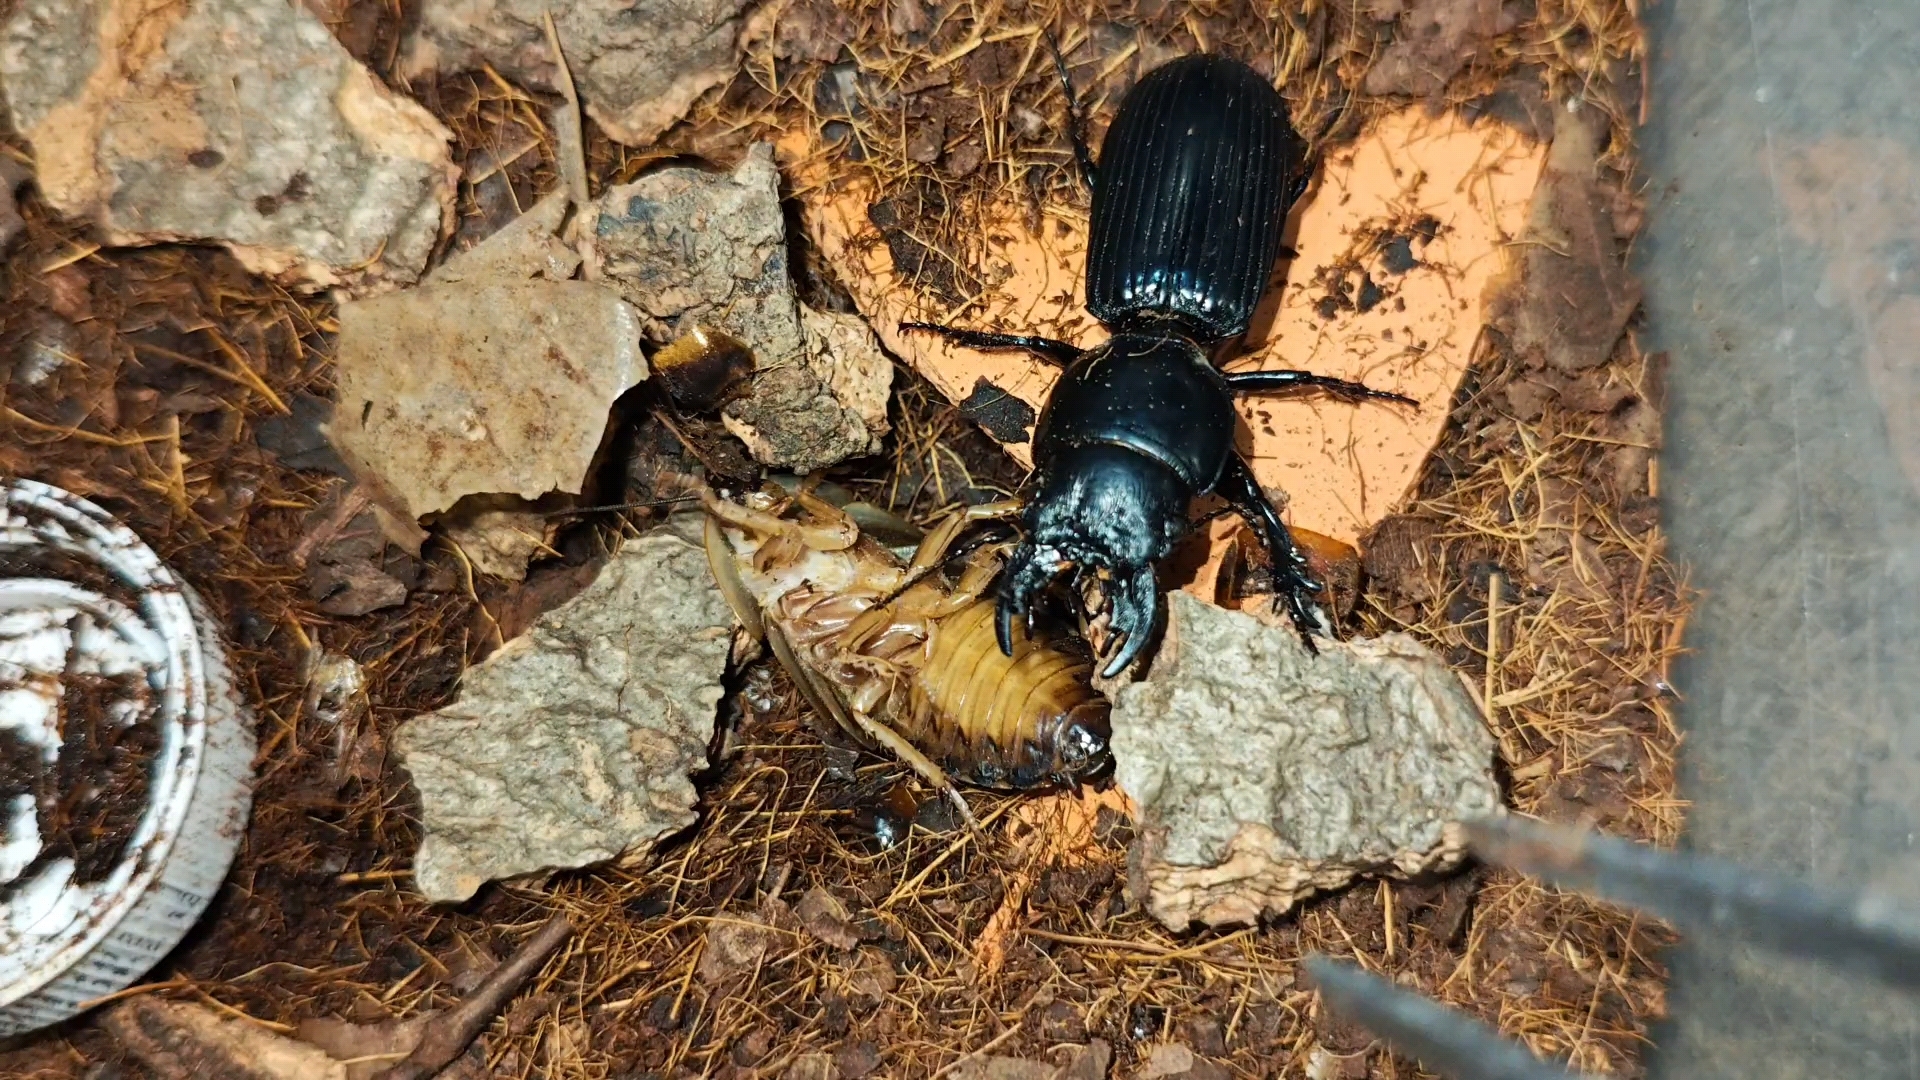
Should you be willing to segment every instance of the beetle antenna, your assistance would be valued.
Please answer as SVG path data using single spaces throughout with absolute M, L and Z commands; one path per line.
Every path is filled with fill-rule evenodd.
M 1043 28 L 1042 32 L 1050 50 L 1066 101 L 1069 119 L 1069 133 L 1081 181 L 1091 194 L 1095 183 L 1095 165 L 1085 139 L 1084 121 L 1064 57 L 1051 30 Z

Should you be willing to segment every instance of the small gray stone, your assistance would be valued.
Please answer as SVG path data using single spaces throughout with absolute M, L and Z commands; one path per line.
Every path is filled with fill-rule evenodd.
M 850 916 L 844 904 L 827 889 L 816 887 L 804 894 L 794 908 L 794 913 L 806 931 L 821 942 L 841 950 L 852 950 L 858 946 L 861 937 L 852 929 Z
M 538 277 L 556 281 L 571 279 L 581 259 L 556 236 L 572 203 L 566 192 L 557 190 L 474 246 L 453 256 L 427 276 L 428 283 L 523 281 Z
M 648 319 L 648 337 L 664 345 L 703 325 L 722 330 L 748 345 L 755 357 L 752 392 L 724 409 L 725 424 L 762 464 L 804 473 L 879 450 L 888 425 L 886 410 L 893 369 L 870 329 L 856 316 L 814 311 L 797 302 L 788 268 L 784 217 L 779 202 L 779 179 L 769 144 L 761 143 L 729 174 L 679 167 L 664 169 L 607 192 L 596 206 L 595 243 L 604 279 Z
M 878 452 L 889 426 L 887 407 L 894 368 L 865 322 L 855 315 L 817 311 L 801 305 L 804 345 L 799 363 L 759 371 L 749 396 L 726 406 L 722 419 L 728 430 L 742 441 L 757 461 L 803 474 L 855 457 Z
M 1112 1060 L 1111 1046 L 1104 1039 L 1094 1038 L 1089 1043 L 1074 1050 L 1070 1059 L 1058 1074 L 1056 1080 L 1107 1080 Z
M 695 821 L 692 774 L 705 769 L 734 622 L 698 546 L 664 528 L 627 542 L 581 595 L 540 617 L 533 628 L 466 673 L 458 702 L 409 721 L 396 733 L 395 746 L 420 795 L 424 838 L 413 863 L 416 888 L 436 902 L 465 900 L 487 881 L 639 854 Z
M 591 282 L 536 280 L 438 283 L 342 305 L 337 353 L 337 403 L 325 433 L 357 475 L 374 477 L 395 512 L 413 519 L 447 510 L 467 495 L 510 494 L 533 500 L 554 490 L 578 494 L 593 456 L 601 444 L 612 402 L 647 376 L 636 313 L 611 291 Z
M 404 603 L 408 593 L 406 585 L 366 560 L 334 564 L 317 564 L 308 570 L 309 594 L 320 610 L 328 614 L 346 617 L 356 617 Z
M 422 0 L 401 66 L 406 77 L 477 69 L 487 62 L 510 79 L 558 92 L 558 70 L 545 33 L 544 15 L 549 11 L 585 110 L 616 142 L 648 144 L 684 115 L 700 96 L 721 85 L 738 70 L 741 55 L 742 15 L 750 0 L 575 0 L 561 5 L 544 0 Z
M 759 143 L 732 172 L 718 173 L 690 167 L 664 168 L 607 191 L 588 213 L 594 214 L 594 241 L 605 281 L 650 319 L 649 336 L 660 345 L 673 341 L 700 324 L 716 327 L 748 344 L 763 369 L 797 360 L 803 340 L 798 307 L 788 270 L 784 220 L 779 201 L 779 176 L 769 144 Z
M 842 1047 L 834 1052 L 833 1059 L 840 1080 L 862 1080 L 879 1069 L 882 1063 L 882 1058 L 877 1047 L 872 1042 L 858 1041 Z
M 946 1074 L 956 1080 L 1053 1080 L 1058 1070 L 1045 1062 L 999 1055 L 988 1055 L 981 1057 L 969 1057 L 959 1062 Z
M 1493 773 L 1494 741 L 1454 673 L 1432 652 L 1404 633 L 1350 642 L 1319 641 L 1320 655 L 1308 655 L 1291 626 L 1208 605 L 1183 592 L 1172 592 L 1167 638 L 1144 681 L 1114 687 L 1113 744 L 1118 784 L 1140 805 L 1139 835 L 1130 854 L 1132 890 L 1168 928 L 1253 922 L 1263 913 L 1280 914 L 1314 891 L 1338 888 L 1364 872 L 1413 874 L 1446 868 L 1464 855 L 1464 837 L 1455 822 L 1498 810 L 1501 796 Z
M 798 1056 L 784 1073 L 785 1080 L 836 1080 L 838 1072 L 832 1055 L 825 1053 L 810 1053 Z

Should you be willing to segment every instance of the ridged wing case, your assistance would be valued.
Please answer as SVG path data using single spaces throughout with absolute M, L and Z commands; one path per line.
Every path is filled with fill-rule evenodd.
M 1256 71 L 1226 57 L 1201 53 L 1175 60 L 1151 72 L 1127 95 L 1105 138 L 1095 180 L 1087 274 L 1088 309 L 1110 328 L 1144 328 L 1157 318 L 1173 316 L 1199 337 L 1222 340 L 1245 332 L 1280 252 L 1282 226 L 1306 147 L 1288 120 L 1284 100 Z

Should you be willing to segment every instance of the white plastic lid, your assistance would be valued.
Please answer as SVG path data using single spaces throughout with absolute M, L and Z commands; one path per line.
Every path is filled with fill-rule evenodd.
M 0 923 L 0 1039 L 56 1023 L 79 1013 L 85 1003 L 133 984 L 179 942 L 204 909 L 228 871 L 250 809 L 253 720 L 232 689 L 219 636 L 201 600 L 133 534 L 97 506 L 45 484 L 20 479 L 6 486 L 0 532 L 0 749 Z M 145 802 L 121 813 L 118 833 L 105 841 L 62 846 L 43 836 L 36 792 L 111 780 L 88 771 L 104 751 L 91 757 L 67 714 L 82 685 L 92 715 L 76 720 L 128 744 L 117 756 L 135 793 L 144 777 Z M 91 793 L 66 791 L 69 805 Z

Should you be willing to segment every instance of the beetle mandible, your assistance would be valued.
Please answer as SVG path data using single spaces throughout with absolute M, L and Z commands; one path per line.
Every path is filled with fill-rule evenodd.
M 1103 141 L 1097 167 L 1088 151 L 1064 62 L 1055 51 L 1056 66 L 1066 91 L 1076 165 L 1093 194 L 1086 276 L 1086 308 L 1111 332 L 1110 339 L 1088 351 L 1055 339 L 908 322 L 901 329 L 934 332 L 964 347 L 1025 350 L 1064 368 L 1038 421 L 1033 446 L 1033 492 L 1019 507 L 1024 531 L 997 588 L 997 636 L 1010 655 L 1015 618 L 1024 620 L 1036 594 L 1058 578 L 1069 577 L 1077 595 L 1090 574 L 1099 582 L 1110 616 L 1102 675 L 1113 678 L 1139 658 L 1164 616 L 1155 567 L 1191 529 L 1190 504 L 1198 496 L 1217 493 L 1262 535 L 1291 619 L 1311 653 L 1315 626 L 1309 605 L 1321 588 L 1279 514 L 1234 446 L 1234 394 L 1318 388 L 1348 399 L 1413 400 L 1351 382 L 1295 369 L 1226 373 L 1217 366 L 1246 332 L 1282 249 L 1283 221 L 1309 180 L 1305 142 L 1291 126 L 1283 98 L 1257 72 L 1236 60 L 1205 53 L 1178 58 L 1150 72 L 1127 93 Z

